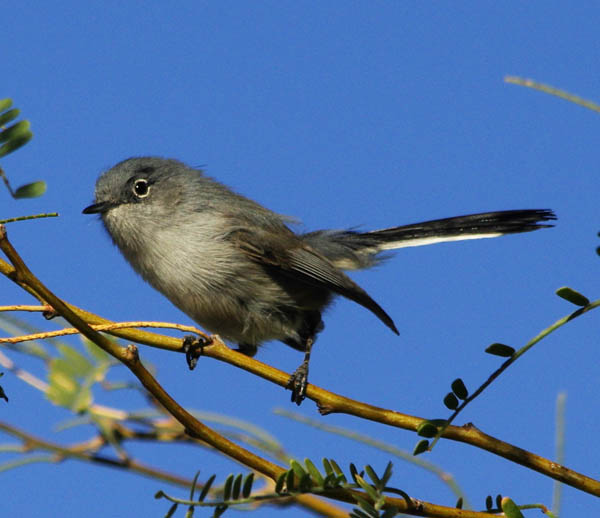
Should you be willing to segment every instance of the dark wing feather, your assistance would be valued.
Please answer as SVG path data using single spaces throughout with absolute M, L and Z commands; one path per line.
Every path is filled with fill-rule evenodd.
M 387 313 L 360 287 L 326 258 L 304 243 L 290 231 L 286 236 L 278 233 L 277 237 L 271 232 L 261 230 L 253 231 L 239 229 L 229 234 L 229 238 L 252 260 L 271 268 L 275 268 L 281 273 L 297 281 L 317 287 L 327 289 L 345 297 L 361 305 L 372 312 L 387 326 L 395 333 L 399 334 L 395 324 Z
M 305 245 L 289 251 L 287 257 L 290 270 L 295 276 L 299 274 L 320 286 L 325 287 L 359 304 L 373 312 L 379 319 L 395 333 L 399 334 L 397 329 L 391 317 L 359 286 L 345 274 L 334 266 L 330 261 Z

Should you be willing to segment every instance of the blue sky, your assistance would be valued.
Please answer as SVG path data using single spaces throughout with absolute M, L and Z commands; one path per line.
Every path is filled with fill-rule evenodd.
M 9 237 L 36 274 L 67 301 L 111 319 L 192 322 L 135 275 L 116 250 L 96 219 L 80 213 L 91 202 L 97 174 L 128 156 L 155 155 L 179 158 L 278 212 L 299 218 L 303 229 L 359 227 L 369 229 L 481 211 L 520 208 L 554 208 L 559 218 L 555 229 L 516 236 L 403 250 L 381 267 L 352 275 L 394 319 L 401 333 L 398 338 L 362 307 L 341 299 L 329 312 L 312 357 L 311 380 L 318 386 L 383 407 L 430 418 L 448 415 L 441 401 L 452 379 L 462 377 L 473 390 L 499 363 L 482 351 L 492 341 L 519 346 L 574 308 L 553 293 L 568 284 L 593 299 L 598 297 L 597 138 L 600 121 L 596 113 L 543 94 L 503 83 L 506 74 L 530 77 L 600 101 L 598 7 L 558 2 L 447 3 L 339 1 L 177 2 L 44 3 L 25 1 L 5 11 L 0 40 L 5 53 L 1 97 L 11 97 L 31 123 L 36 138 L 25 148 L 1 161 L 14 185 L 45 178 L 50 188 L 41 199 L 15 202 L 5 192 L 1 218 L 57 210 L 61 218 L 10 225 Z M 600 462 L 593 438 L 600 432 L 597 404 L 597 315 L 593 312 L 567 325 L 528 353 L 461 416 L 458 424 L 471 421 L 486 432 L 548 458 L 554 455 L 555 403 L 558 392 L 566 391 L 566 466 L 593 476 Z M 285 390 L 207 358 L 190 374 L 181 356 L 144 348 L 141 357 L 159 367 L 159 381 L 186 407 L 234 416 L 269 430 L 297 458 L 331 456 L 343 464 L 385 466 L 390 456 L 271 414 L 276 406 L 293 410 Z M 161 516 L 168 507 L 151 496 L 160 488 L 184 496 L 184 491 L 126 473 L 71 461 L 58 465 L 32 465 L 1 474 L 4 514 L 34 515 Z M 524 503 L 551 503 L 552 480 L 465 445 L 443 442 L 427 458 L 455 476 L 476 508 L 481 508 L 486 494 L 502 492 Z M 0 419 L 64 444 L 91 436 L 90 427 L 58 432 L 53 428 L 70 414 L 39 399 L 39 394 L 8 374 L 1 382 L 11 399 Z M 141 460 L 184 475 L 217 473 L 220 479 L 239 468 L 203 450 L 134 444 L 130 451 Z M 394 484 L 417 498 L 453 506 L 454 496 L 430 474 L 394 458 Z M 319 418 L 313 403 L 307 400 L 298 412 L 330 424 L 348 427 L 412 451 L 416 434 L 340 415 Z M 298 353 L 278 343 L 268 343 L 257 359 L 291 372 L 302 359 Z M 598 511 L 597 499 L 565 487 L 562 516 L 586 516 Z M 140 396 L 96 392 L 97 402 L 132 409 L 146 407 Z M 29 303 L 31 298 L 4 281 L 1 304 Z M 260 515 L 305 516 L 304 510 L 263 510 Z M 42 370 L 24 357 L 10 356 L 40 375 Z M 128 379 L 123 369 L 113 379 Z

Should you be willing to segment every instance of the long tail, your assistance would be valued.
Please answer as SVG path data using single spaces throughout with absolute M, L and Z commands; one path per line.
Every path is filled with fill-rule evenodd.
M 427 245 L 441 242 L 496 237 L 508 234 L 526 232 L 554 226 L 545 222 L 557 219 L 555 214 L 549 209 L 534 209 L 532 210 L 513 210 L 475 214 L 442 219 L 361 233 L 356 231 L 318 231 L 302 235 L 307 243 L 329 259 L 339 268 L 349 270 L 369 267 L 378 261 L 377 254 L 384 251 L 407 247 Z

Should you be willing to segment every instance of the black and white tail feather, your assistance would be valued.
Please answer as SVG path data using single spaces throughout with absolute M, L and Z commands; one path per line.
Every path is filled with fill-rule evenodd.
M 528 232 L 542 228 L 553 227 L 548 222 L 556 219 L 555 213 L 547 209 L 532 209 L 530 210 L 512 210 L 482 213 L 432 220 L 424 222 L 365 232 L 359 232 L 351 230 L 341 231 L 328 230 L 311 232 L 302 236 L 305 242 L 317 250 L 328 259 L 338 268 L 345 270 L 353 270 L 371 267 L 379 260 L 378 253 L 402 248 L 421 246 L 444 242 L 497 237 L 509 234 Z

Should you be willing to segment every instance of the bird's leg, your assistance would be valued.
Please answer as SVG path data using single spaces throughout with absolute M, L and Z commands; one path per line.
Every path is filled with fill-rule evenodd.
M 203 348 L 211 344 L 213 340 L 209 337 L 207 338 L 200 336 L 188 335 L 184 337 L 182 349 L 185 353 L 188 366 L 190 370 L 193 370 L 196 366 L 198 359 L 203 353 Z
M 291 376 L 285 388 L 292 390 L 291 401 L 296 403 L 299 406 L 305 398 L 308 379 L 309 364 L 312 346 L 314 339 L 309 337 L 306 341 L 305 355 L 302 363 Z

